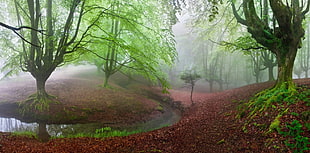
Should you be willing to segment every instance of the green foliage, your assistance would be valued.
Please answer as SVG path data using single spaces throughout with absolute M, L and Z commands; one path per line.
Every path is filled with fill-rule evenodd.
M 114 130 L 113 130 L 109 127 L 104 127 L 106 128 L 97 129 L 95 135 L 93 136 L 98 138 L 107 137 L 122 136 L 126 136 L 132 134 L 142 132 L 140 131 L 133 131 L 129 132 L 125 130 L 124 131 Z
M 217 145 L 221 144 L 225 143 L 225 139 L 222 139 L 215 144 L 219 144 Z
M 188 70 L 186 70 L 181 73 L 180 78 L 181 79 L 186 83 L 193 84 L 202 77 L 194 70 L 190 69 Z
M 273 120 L 275 121 L 272 121 L 269 127 L 269 131 L 266 133 L 272 132 L 274 130 L 279 131 L 280 129 L 280 123 L 281 123 L 279 119 L 283 116 L 280 114 Z
M 305 127 L 306 127 L 309 132 L 310 130 L 310 123 L 305 123 Z
M 300 101 L 304 101 L 308 103 L 310 100 L 309 98 L 310 94 L 309 89 L 302 88 L 296 87 L 295 86 L 287 88 L 285 82 L 283 85 L 278 88 L 274 88 L 265 90 L 256 94 L 254 98 L 250 100 L 247 104 L 246 103 L 248 109 L 249 107 L 251 111 L 250 116 L 255 114 L 257 112 L 262 112 L 266 110 L 266 109 L 270 107 L 274 107 L 274 104 L 282 104 L 286 103 L 289 104 L 293 104 Z
M 122 131 L 118 130 L 114 130 L 110 127 L 103 127 L 105 128 L 97 129 L 96 130 L 94 134 L 88 133 L 81 133 L 73 134 L 65 136 L 57 136 L 57 138 L 65 138 L 63 137 L 69 138 L 86 137 L 88 137 L 103 138 L 108 137 L 123 136 L 127 136 L 133 134 L 142 132 L 144 132 L 140 130 L 130 131 L 131 132 L 124 130 Z
M 301 153 L 304 151 L 309 150 L 309 147 L 306 146 L 310 144 L 309 139 L 308 137 L 305 137 L 300 134 L 304 132 L 302 129 L 303 126 L 302 125 L 298 120 L 293 120 L 292 122 L 288 124 L 287 122 L 286 127 L 289 130 L 287 131 L 280 131 L 279 133 L 288 138 L 285 142 L 285 144 L 289 147 L 294 150 L 294 153 Z
M 299 114 L 295 112 L 291 112 L 291 115 L 298 116 L 299 116 Z
M 195 69 L 188 69 L 190 70 L 185 70 L 185 71 L 181 73 L 180 78 L 186 82 L 184 83 L 187 83 L 191 85 L 191 92 L 190 97 L 192 104 L 194 104 L 193 99 L 193 92 L 196 81 L 198 81 L 201 77 L 196 71 Z
M 0 42 L 1 55 L 0 56 L 1 60 L 5 60 L 1 62 L 3 62 L 3 66 L 1 67 L 0 68 L 1 73 L 4 73 L 4 76 L 0 76 L 2 77 L 1 79 L 17 74 L 20 72 L 20 66 L 19 68 L 20 63 L 21 55 L 20 51 L 17 50 L 13 47 L 17 45 L 11 41 L 15 37 L 9 32 L 11 31 L 1 31 L 0 36 L 1 41 Z
M 234 42 L 230 42 L 222 41 L 221 44 L 222 45 L 226 47 L 226 49 L 232 51 L 232 52 L 237 51 L 241 51 L 246 55 L 250 55 L 252 51 L 257 51 L 268 50 L 261 45 L 253 38 L 249 35 L 245 35 L 247 36 L 241 36 L 237 38 Z
M 30 113 L 37 112 L 37 111 L 39 112 L 48 111 L 49 109 L 49 105 L 52 103 L 58 103 L 60 102 L 56 101 L 55 97 L 50 95 L 47 95 L 47 97 L 40 97 L 36 94 L 34 94 L 30 96 L 26 100 L 19 103 L 19 113 L 23 115 Z
M 11 135 L 14 136 L 23 136 L 31 138 L 37 138 L 37 134 L 33 132 L 29 131 L 25 131 L 21 132 L 17 131 L 16 132 L 12 132 Z
M 85 25 L 93 24 L 85 39 L 90 41 L 89 45 L 80 50 L 82 53 L 86 53 L 81 60 L 85 60 L 92 64 L 96 64 L 99 69 L 104 71 L 106 75 L 106 80 L 112 75 L 119 71 L 129 74 L 140 74 L 154 83 L 160 82 L 164 89 L 169 87 L 166 77 L 161 68 L 165 65 L 172 65 L 172 64 L 176 58 L 175 43 L 171 28 L 172 24 L 165 20 L 170 20 L 172 8 L 168 7 L 167 1 L 144 0 L 132 1 L 125 1 L 117 0 L 115 1 L 104 1 L 99 3 L 95 1 L 89 2 L 90 6 L 95 5 L 98 9 L 92 9 L 85 15 L 90 19 L 85 21 Z M 105 12 L 101 12 L 103 8 Z
M 193 0 L 191 1 L 187 1 L 185 7 L 194 13 L 195 13 L 195 22 L 204 22 L 204 20 L 206 20 L 210 22 L 214 21 L 220 12 L 220 8 L 219 10 L 220 5 L 224 3 L 223 0 Z M 183 0 L 174 0 L 177 1 L 185 1 Z M 200 7 L 197 7 L 198 6 Z
M 277 132 L 282 135 L 286 138 L 285 143 L 286 145 L 297 153 L 309 150 L 308 145 L 310 145 L 309 138 L 303 135 L 303 133 L 309 132 L 310 126 L 308 122 L 310 114 L 309 111 L 298 112 L 289 111 L 291 105 L 297 105 L 298 102 L 302 102 L 309 103 L 309 98 L 310 96 L 309 89 L 304 87 L 288 86 L 285 82 L 282 86 L 270 89 L 265 90 L 259 93 L 252 99 L 248 102 L 244 104 L 239 106 L 240 111 L 239 118 L 241 115 L 248 117 L 243 128 L 244 131 L 247 132 L 247 128 L 249 124 L 253 123 L 254 126 L 261 128 L 261 130 L 267 130 L 267 129 L 263 127 L 268 127 L 267 125 L 261 124 L 264 126 L 261 126 L 255 122 L 256 118 L 263 116 L 267 114 L 268 115 L 270 111 L 276 111 L 278 114 L 272 121 L 270 124 L 268 130 L 264 134 L 269 134 L 273 132 Z M 300 119 L 300 121 L 295 119 L 290 123 L 286 123 L 285 127 L 281 123 L 281 119 L 285 114 L 293 116 Z M 305 128 L 307 131 L 303 132 Z
M 306 111 L 302 112 L 300 116 L 303 121 L 310 121 L 310 111 Z

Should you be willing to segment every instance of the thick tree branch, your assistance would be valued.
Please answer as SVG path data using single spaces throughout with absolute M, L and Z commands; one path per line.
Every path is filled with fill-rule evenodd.
M 247 24 L 246 20 L 242 19 L 240 15 L 239 15 L 237 11 L 234 3 L 232 2 L 231 2 L 233 13 L 235 17 L 237 20 L 237 22 L 241 23 L 239 24 L 247 25 Z
M 239 46 L 234 43 L 226 42 L 227 41 L 222 41 L 221 43 L 214 41 L 210 39 L 208 40 L 218 45 L 223 46 L 232 46 L 239 49 L 246 51 L 255 50 L 264 49 L 267 50 L 265 49 L 267 48 L 258 46 L 256 47 L 247 47 L 247 48 Z
M 110 61 L 111 60 L 116 63 L 121 67 L 117 68 L 117 71 L 121 69 L 123 67 L 124 67 L 138 71 L 142 70 L 143 69 L 139 69 L 135 67 L 130 66 L 126 65 L 134 61 L 132 60 L 134 59 L 129 59 L 125 61 L 122 62 L 122 63 L 116 60 L 110 59 L 108 59 L 91 50 L 86 48 L 84 48 L 84 49 L 98 57 L 106 61 Z
M 310 6 L 310 0 L 307 0 L 307 5 L 306 9 L 302 12 L 302 16 L 305 17 L 305 15 L 309 12 Z
M 68 46 L 72 44 L 75 40 L 77 36 L 80 29 L 80 26 L 84 10 L 84 6 L 85 2 L 83 0 L 81 7 L 79 18 L 77 24 L 76 30 L 73 37 L 71 39 L 66 45 Z M 79 3 L 78 1 L 75 7 L 76 8 Z
M 36 31 L 42 33 L 45 31 L 43 30 L 41 30 L 35 29 L 31 27 L 26 26 L 14 27 L 6 24 L 2 22 L 0 22 L 0 26 L 1 26 L 13 31 L 19 31 L 23 29 L 28 29 Z
M 26 26 L 14 27 L 9 25 L 2 22 L 0 22 L 0 26 L 1 26 L 12 31 L 19 37 L 24 41 L 29 44 L 35 47 L 40 47 L 39 45 L 35 44 L 30 41 L 29 41 L 16 31 L 19 31 L 23 29 L 27 29 L 35 31 L 43 34 L 44 30 L 40 30 L 30 27 Z

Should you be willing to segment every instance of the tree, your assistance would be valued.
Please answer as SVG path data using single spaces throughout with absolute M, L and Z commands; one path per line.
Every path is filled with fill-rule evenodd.
M 226 41 L 221 42 L 221 45 L 225 46 L 227 49 L 232 50 L 240 50 L 246 55 L 250 56 L 252 60 L 253 74 L 254 75 L 256 79 L 256 83 L 258 83 L 262 71 L 266 69 L 268 69 L 268 78 L 269 82 L 274 80 L 273 69 L 276 65 L 277 64 L 273 53 L 272 53 L 266 48 L 257 43 L 251 36 L 241 36 L 233 42 L 224 42 Z
M 307 27 L 307 33 L 306 42 L 305 40 L 306 47 L 303 47 L 301 51 L 299 52 L 300 56 L 299 60 L 300 66 L 302 70 L 305 74 L 305 78 L 308 78 L 309 77 L 308 72 L 310 68 L 310 28 L 308 25 Z
M 229 31 L 236 31 L 236 24 L 232 24 L 233 18 L 229 9 L 227 9 L 227 6 L 216 6 L 222 2 L 218 1 L 211 1 L 196 0 L 192 1 L 188 1 L 188 13 L 190 17 L 188 24 L 190 24 L 192 33 L 196 34 L 195 41 L 195 47 L 193 47 L 195 52 L 194 61 L 196 65 L 201 65 L 201 70 L 198 70 L 203 72 L 203 76 L 209 84 L 210 90 L 211 93 L 213 91 L 213 87 L 216 82 L 219 86 L 220 90 L 224 89 L 223 88 L 225 73 L 223 72 L 224 68 L 224 64 L 223 61 L 225 57 L 225 52 L 222 47 L 217 45 L 217 42 L 229 39 L 232 35 L 228 35 Z M 221 16 L 217 19 L 215 15 L 221 12 Z M 208 11 L 201 12 L 201 10 L 210 10 Z M 216 11 L 216 13 L 212 13 L 212 10 Z M 208 17 L 206 21 L 206 16 Z
M 267 50 L 265 50 L 261 52 L 262 56 L 261 54 L 263 61 L 263 65 L 265 66 L 265 70 L 267 67 L 268 71 L 268 81 L 272 81 L 276 80 L 274 78 L 274 67 L 278 66 L 277 65 L 277 62 L 275 58 L 273 53 Z
M 190 84 L 191 86 L 191 92 L 190 97 L 192 104 L 194 104 L 192 96 L 193 96 L 194 87 L 196 82 L 197 81 L 202 77 L 197 73 L 195 69 L 188 69 L 181 73 L 180 77 L 183 81 L 184 79 L 184 82 Z
M 101 54 L 97 52 L 91 52 L 94 54 L 98 57 L 102 59 L 100 61 L 98 58 L 94 60 L 98 64 L 96 64 L 98 68 L 102 70 L 105 74 L 105 77 L 103 86 L 106 87 L 108 86 L 108 81 L 111 75 L 112 75 L 118 71 L 125 65 L 130 62 L 131 62 L 131 59 L 127 59 L 120 53 L 122 49 L 119 45 L 116 44 L 121 43 L 120 39 L 122 34 L 123 34 L 122 30 L 123 24 L 120 18 L 114 16 L 119 16 L 121 11 L 121 7 L 123 10 L 122 4 L 118 1 L 114 1 L 110 6 L 110 11 L 116 14 L 109 17 L 110 22 L 106 28 L 111 30 L 109 31 L 102 31 L 106 33 L 107 33 L 109 38 L 111 39 L 107 39 L 107 43 L 103 42 L 102 43 L 97 45 L 102 45 L 102 47 L 99 52 L 101 52 Z M 105 29 L 105 27 L 100 27 L 100 29 Z M 97 28 L 96 32 L 100 31 Z M 97 36 L 92 36 L 95 37 Z
M 170 20 L 174 17 L 169 14 L 172 10 L 168 5 L 166 1 L 148 1 L 144 0 L 134 1 L 123 1 L 106 1 L 106 3 L 99 4 L 95 4 L 97 9 L 93 10 L 93 14 L 98 14 L 95 16 L 91 14 L 91 18 L 95 18 L 94 27 L 90 30 L 88 38 L 92 45 L 85 48 L 91 54 L 86 54 L 91 63 L 95 60 L 97 65 L 105 74 L 104 87 L 108 86 L 108 81 L 111 75 L 119 71 L 129 73 L 137 73 L 142 75 L 154 82 L 159 81 L 166 89 L 167 85 L 166 79 L 160 69 L 162 64 L 166 64 L 171 65 L 176 58 L 175 47 L 175 42 L 172 34 L 171 27 L 174 22 Z
M 35 95 L 35 102 L 39 104 L 40 107 L 44 105 L 49 101 L 50 97 L 47 93 L 45 87 L 46 82 L 55 69 L 63 63 L 66 55 L 76 51 L 82 40 L 76 41 L 78 35 L 79 29 L 83 14 L 85 1 L 80 0 L 60 1 L 55 2 L 51 0 L 42 1 L 36 0 L 27 0 L 27 4 L 19 0 L 14 0 L 15 10 L 18 28 L 14 28 L 5 24 L 0 25 L 11 30 L 23 40 L 19 41 L 16 45 L 22 51 L 19 51 L 20 65 L 23 71 L 30 72 L 36 81 L 37 91 Z
M 243 12 L 243 16 L 239 15 L 234 2 L 232 2 L 232 6 L 233 12 L 238 22 L 243 25 L 247 27 L 248 31 L 255 40 L 270 51 L 275 54 L 277 60 L 278 68 L 278 74 L 276 83 L 274 88 L 278 88 L 283 87 L 287 89 L 291 89 L 295 87 L 292 80 L 293 66 L 297 51 L 301 46 L 302 39 L 304 36 L 305 32 L 303 28 L 302 23 L 304 21 L 305 17 L 309 10 L 310 0 L 302 1 L 296 0 L 288 1 L 287 0 L 285 4 L 282 0 L 269 0 L 269 2 L 266 0 L 255 2 L 252 0 L 243 0 L 242 3 Z M 263 6 L 260 10 L 255 7 L 256 4 Z
M 219 61 L 221 55 L 222 56 L 219 52 L 215 52 L 214 49 L 214 44 L 210 43 L 206 43 L 202 51 L 201 51 L 203 54 L 203 69 L 205 80 L 209 83 L 210 91 L 211 92 L 213 92 L 213 87 L 215 82 L 221 83 L 220 82 L 222 81 L 220 77 L 219 78 L 220 74 L 218 72 L 220 69 L 220 65 Z
M 261 60 L 259 52 L 255 51 L 257 52 L 252 52 L 249 54 L 251 58 L 251 61 L 253 69 L 253 75 L 254 75 L 256 79 L 256 83 L 259 83 L 260 81 L 261 75 L 261 71 L 265 69 L 263 68 L 262 67 L 262 60 Z

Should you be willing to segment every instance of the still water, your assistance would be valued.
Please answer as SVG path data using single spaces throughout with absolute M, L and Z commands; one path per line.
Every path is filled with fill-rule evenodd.
M 65 136 L 73 134 L 82 133 L 94 133 L 96 129 L 102 128 L 105 125 L 98 123 L 90 123 L 86 124 L 54 124 L 46 125 L 46 130 L 50 136 L 58 136 L 62 135 Z M 38 133 L 39 128 L 39 124 L 37 123 L 26 123 L 14 118 L 1 118 L 0 116 L 0 131 L 5 132 L 24 132 L 26 131 Z
M 14 118 L 10 118 L 0 117 L 0 131 L 5 132 L 23 132 L 27 131 L 37 133 L 39 136 L 42 135 L 47 137 L 52 136 L 68 136 L 78 134 L 94 134 L 98 128 L 99 129 L 107 127 L 107 124 L 101 123 L 97 123 L 75 124 L 50 124 L 48 125 L 44 123 L 26 123 Z M 147 131 L 152 130 L 166 126 L 171 125 L 179 121 L 180 117 L 179 112 L 174 110 L 169 106 L 165 106 L 163 114 L 148 121 L 142 123 L 138 123 L 134 125 L 126 127 L 114 127 L 113 129 L 115 130 L 137 131 L 137 130 L 142 131 Z
M 8 118 L 0 117 L 0 132 L 23 132 L 27 131 L 36 133 L 40 134 L 41 133 L 47 134 L 50 136 L 68 136 L 78 134 L 93 134 L 97 131 L 95 130 L 107 127 L 107 125 L 103 123 L 97 123 L 75 124 L 56 124 L 34 123 L 26 123 L 14 118 Z M 124 127 L 117 127 L 113 128 L 116 130 L 137 131 L 135 130 L 146 131 L 152 130 L 166 126 L 171 125 L 175 123 L 180 119 L 180 115 L 172 110 L 168 110 L 165 108 L 166 113 L 159 117 L 143 123 L 139 123 L 132 126 Z

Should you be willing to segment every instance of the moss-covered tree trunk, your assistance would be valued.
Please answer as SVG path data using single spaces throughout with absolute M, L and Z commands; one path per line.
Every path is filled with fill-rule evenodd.
M 302 40 L 305 34 L 302 24 L 306 14 L 309 10 L 310 0 L 306 1 L 302 1 L 296 0 L 284 3 L 282 0 L 274 0 L 264 1 L 264 8 L 261 8 L 261 10 L 271 10 L 273 13 L 267 13 L 263 16 L 259 17 L 257 9 L 260 9 L 253 0 L 243 0 L 242 7 L 243 5 L 243 13 L 244 19 L 239 15 L 233 2 L 232 4 L 233 12 L 238 22 L 246 26 L 249 33 L 251 33 L 253 38 L 259 43 L 270 50 L 270 51 L 276 55 L 278 67 L 278 75 L 276 83 L 274 87 L 276 88 L 280 87 L 284 87 L 288 89 L 294 86 L 292 78 L 293 70 L 294 63 L 298 48 L 300 48 Z
M 277 88 L 282 87 L 280 86 L 287 88 L 293 87 L 293 82 L 292 78 L 293 70 L 294 63 L 297 51 L 297 46 L 293 48 L 292 47 L 289 51 L 288 50 L 286 55 L 277 55 L 278 69 L 278 74 L 276 83 L 274 87 Z
M 33 77 L 35 78 L 36 82 L 37 91 L 34 97 L 31 97 L 32 102 L 36 103 L 35 108 L 44 109 L 40 106 L 47 106 L 47 102 L 50 101 L 49 96 L 46 91 L 45 86 L 47 80 L 53 72 L 64 60 L 65 55 L 76 51 L 79 45 L 83 41 L 76 41 L 83 13 L 85 1 L 75 0 L 70 1 L 66 21 L 62 23 L 55 22 L 59 19 L 53 11 L 54 10 L 60 9 L 55 1 L 51 0 L 42 1 L 38 0 L 27 0 L 26 8 L 19 7 L 22 6 L 19 1 L 13 1 L 16 6 L 18 22 L 22 28 L 25 25 L 29 24 L 31 29 L 30 33 L 23 32 L 19 35 L 26 41 L 22 43 L 22 51 L 20 60 L 23 71 L 30 72 Z M 61 33 L 56 36 L 55 33 L 59 31 Z M 42 15 L 42 11 L 45 11 L 46 15 Z M 61 9 L 66 9 L 62 7 Z M 38 30 L 43 29 L 45 30 Z
M 48 95 L 45 88 L 46 82 L 47 79 L 41 78 L 36 78 L 36 84 L 37 90 L 36 95 L 39 100 L 45 99 L 49 96 Z

